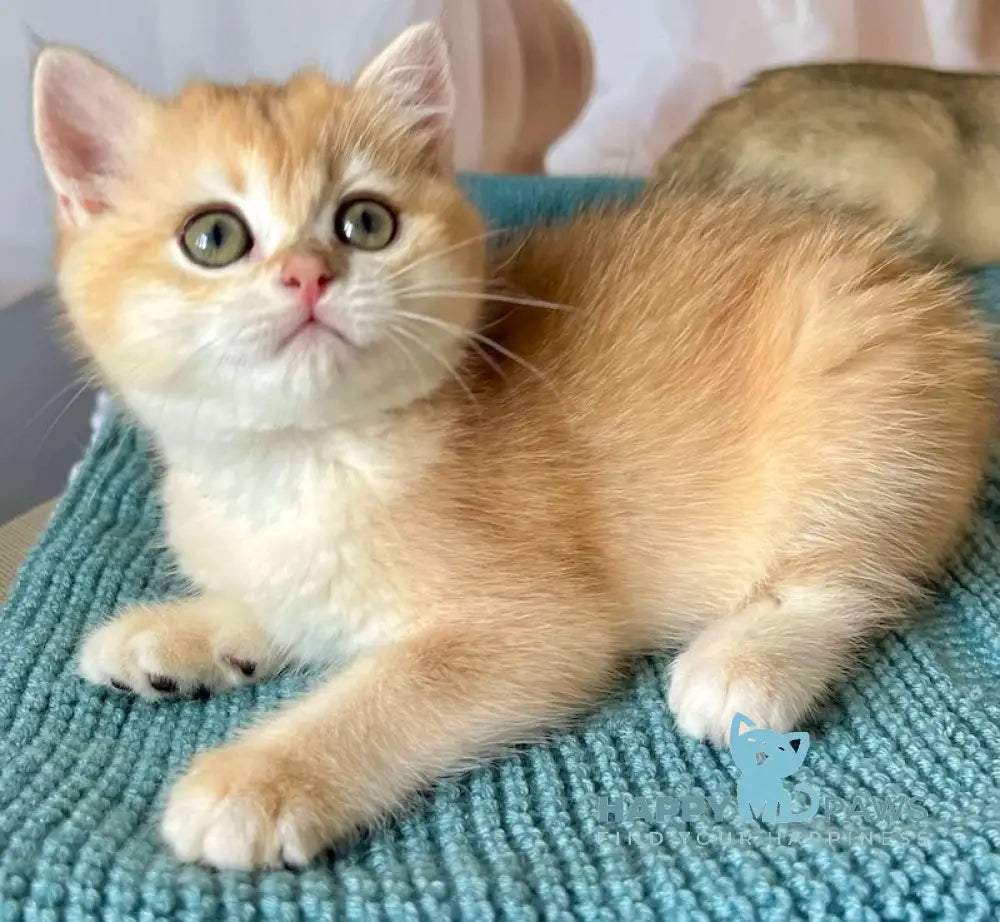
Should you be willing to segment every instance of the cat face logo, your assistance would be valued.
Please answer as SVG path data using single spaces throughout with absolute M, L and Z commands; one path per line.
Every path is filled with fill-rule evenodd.
M 730 751 L 741 774 L 736 788 L 741 818 L 769 823 L 803 822 L 816 816 L 819 805 L 818 793 L 813 785 L 799 785 L 794 789 L 807 796 L 809 803 L 805 810 L 795 812 L 793 798 L 783 781 L 801 767 L 809 748 L 809 734 L 804 732 L 782 734 L 757 726 L 752 720 L 738 712 L 731 723 Z

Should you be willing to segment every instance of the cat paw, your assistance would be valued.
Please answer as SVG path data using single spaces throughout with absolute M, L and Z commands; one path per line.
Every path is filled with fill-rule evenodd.
M 310 803 L 310 785 L 302 782 L 286 753 L 266 745 L 239 743 L 200 755 L 170 794 L 162 823 L 162 835 L 179 860 L 199 862 L 220 869 L 250 869 L 263 867 L 304 866 L 331 840 Z
M 670 678 L 668 704 L 679 729 L 687 735 L 721 746 L 728 745 L 731 726 L 735 713 L 747 714 L 758 725 L 779 732 L 788 732 L 802 713 L 795 696 L 782 689 L 777 676 L 751 658 L 716 649 L 699 638 L 675 660 Z
M 167 605 L 146 609 L 133 609 L 96 629 L 87 637 L 80 651 L 78 671 L 86 680 L 151 699 L 190 697 L 205 698 L 214 692 L 234 689 L 257 679 L 260 673 L 259 652 L 235 637 L 227 644 L 218 644 L 212 634 L 210 623 L 198 624 L 187 618 L 171 618 Z

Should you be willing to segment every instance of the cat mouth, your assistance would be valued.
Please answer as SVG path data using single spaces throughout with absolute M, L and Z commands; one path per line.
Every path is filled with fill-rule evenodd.
M 356 345 L 350 340 L 338 329 L 324 322 L 313 315 L 301 323 L 290 332 L 282 337 L 277 346 L 277 351 L 281 352 L 296 342 L 320 342 L 325 341 L 338 342 L 352 348 Z
M 758 751 L 755 755 L 755 759 L 758 766 L 763 764 L 768 758 L 768 754 L 762 751 Z

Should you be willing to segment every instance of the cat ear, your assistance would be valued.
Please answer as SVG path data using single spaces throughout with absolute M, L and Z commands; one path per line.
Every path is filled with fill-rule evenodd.
M 440 28 L 435 23 L 423 23 L 407 29 L 362 70 L 356 81 L 357 88 L 379 94 L 392 106 L 397 116 L 410 126 L 413 136 L 418 139 L 432 167 L 443 172 L 450 172 L 452 168 L 452 154 L 455 93 L 447 44 Z
M 798 765 L 802 764 L 809 749 L 810 742 L 808 732 L 798 732 L 784 736 L 787 742 L 796 754 L 798 758 Z
M 755 722 L 741 713 L 737 712 L 734 716 L 731 724 L 730 735 L 731 739 L 735 738 L 755 726 Z
M 154 100 L 116 73 L 85 53 L 68 47 L 50 46 L 41 51 L 35 65 L 33 81 L 33 105 L 35 138 L 46 173 L 56 195 L 61 217 L 69 224 L 80 225 L 112 206 L 111 197 L 114 183 L 128 175 L 141 138 L 153 110 Z

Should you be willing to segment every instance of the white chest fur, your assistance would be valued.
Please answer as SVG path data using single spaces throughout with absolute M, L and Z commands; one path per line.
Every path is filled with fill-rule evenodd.
M 259 437 L 250 442 L 206 449 L 167 450 L 168 466 L 164 495 L 169 538 L 185 572 L 202 589 L 236 597 L 248 604 L 266 630 L 298 660 L 333 662 L 393 640 L 406 627 L 389 575 L 373 554 L 373 524 L 399 489 L 398 467 L 383 445 L 358 435 L 339 432 L 321 437 Z

